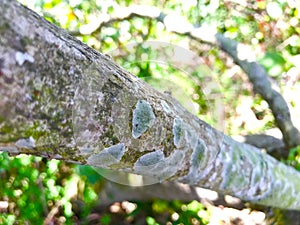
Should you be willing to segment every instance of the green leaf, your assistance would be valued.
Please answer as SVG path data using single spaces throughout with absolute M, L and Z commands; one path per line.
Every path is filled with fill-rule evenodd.
M 101 218 L 100 220 L 101 224 L 106 225 L 110 224 L 111 222 L 111 216 L 108 214 L 104 214 Z
M 262 58 L 258 59 L 258 61 L 266 70 L 270 76 L 275 77 L 281 75 L 284 70 L 284 66 L 286 62 L 286 61 L 282 56 L 280 53 L 272 52 L 267 52 Z

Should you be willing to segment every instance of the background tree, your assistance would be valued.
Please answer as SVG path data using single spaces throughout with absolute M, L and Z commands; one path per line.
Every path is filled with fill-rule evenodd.
M 259 104 L 255 104 L 253 102 L 253 106 L 249 108 L 255 113 L 246 114 L 248 115 L 243 119 L 238 115 L 235 114 L 237 113 L 233 110 L 232 109 L 234 108 L 226 108 L 225 106 L 225 110 L 224 114 L 226 115 L 230 114 L 232 117 L 233 118 L 241 118 L 240 120 L 240 124 L 236 123 L 237 120 L 236 119 L 231 121 L 236 121 L 230 123 L 230 121 L 229 119 L 229 123 L 226 123 L 225 132 L 226 132 L 232 135 L 232 134 L 236 134 L 233 131 L 241 128 L 233 128 L 235 127 L 239 127 L 239 125 L 244 125 L 244 129 L 238 133 L 242 133 L 245 132 L 245 134 L 249 132 L 257 132 L 258 130 L 267 129 L 268 129 L 268 132 L 270 132 L 269 129 L 271 127 L 275 127 L 275 126 L 272 121 L 272 117 L 270 112 L 267 112 L 267 108 L 264 100 L 261 99 L 257 96 L 253 94 L 252 93 L 250 86 L 245 85 L 245 79 L 244 75 L 241 74 L 233 71 L 231 69 L 231 74 L 226 73 L 226 71 L 223 73 L 222 73 L 223 71 L 216 71 L 221 73 L 218 73 L 218 74 L 225 74 L 223 78 L 223 76 L 220 77 L 219 82 L 221 83 L 220 85 L 221 87 L 225 87 L 223 92 L 225 96 L 230 96 L 224 99 L 225 104 L 223 105 L 227 105 L 226 103 L 227 101 L 231 103 L 230 105 L 232 105 L 232 101 L 233 102 L 237 105 L 239 109 L 239 113 L 243 112 L 244 111 L 248 112 L 248 111 L 252 112 L 249 110 L 244 110 L 248 108 L 248 102 L 252 102 L 254 100 L 251 100 L 254 95 L 254 99 L 256 99 L 255 103 L 257 100 Z M 169 17 L 165 16 L 160 17 L 158 16 L 152 15 L 149 20 L 149 16 L 136 13 L 132 13 L 133 8 L 126 9 L 130 11 L 129 12 L 127 16 L 125 15 L 123 18 L 119 19 L 118 18 L 110 20 L 105 21 L 102 23 L 98 21 L 99 25 L 93 28 L 97 28 L 88 32 L 92 34 L 92 37 L 88 38 L 88 37 L 81 34 L 77 29 L 72 29 L 72 27 L 71 25 L 67 27 L 71 30 L 69 31 L 75 35 L 81 36 L 83 39 L 86 38 L 86 41 L 92 45 L 97 48 L 99 48 L 101 43 L 110 43 L 108 40 L 110 40 L 109 37 L 112 40 L 108 47 L 113 48 L 117 47 L 118 46 L 113 46 L 114 44 L 119 43 L 121 44 L 118 47 L 122 46 L 121 41 L 125 39 L 126 41 L 126 34 L 127 36 L 127 40 L 132 40 L 133 35 L 134 36 L 142 42 L 142 40 L 149 38 L 158 38 L 154 35 L 158 34 L 162 34 L 166 32 L 167 31 L 162 30 L 161 33 L 155 31 L 155 28 L 159 28 L 159 26 L 162 26 L 158 24 L 166 24 L 164 25 L 168 28 L 167 24 L 165 23 L 165 19 L 162 23 L 161 18 L 167 19 Z M 205 25 L 205 20 L 206 18 L 208 21 L 206 23 L 211 24 L 209 25 L 216 23 L 220 23 L 220 21 L 226 21 L 226 19 L 221 20 L 221 18 L 214 18 L 213 15 L 219 15 L 217 16 L 222 15 L 222 13 L 218 13 L 223 11 L 223 15 L 225 19 L 227 15 L 230 15 L 230 13 L 227 13 L 226 10 L 235 12 L 236 13 L 241 13 L 238 15 L 242 15 L 241 12 L 245 13 L 244 12 L 243 10 L 250 9 L 250 15 L 256 15 L 258 18 L 260 15 L 258 12 L 265 16 L 264 19 L 266 18 L 270 20 L 271 21 L 270 24 L 275 23 L 274 27 L 278 28 L 279 25 L 285 22 L 285 23 L 290 25 L 292 28 L 293 26 L 288 23 L 291 21 L 285 21 L 286 18 L 284 16 L 289 15 L 293 15 L 295 14 L 296 15 L 291 17 L 293 18 L 296 18 L 297 21 L 297 13 L 297 9 L 296 5 L 293 5 L 293 2 L 283 3 L 285 4 L 275 3 L 269 3 L 261 2 L 261 1 L 256 4 L 252 5 L 250 5 L 246 3 L 243 5 L 233 3 L 228 2 L 223 4 L 224 3 L 214 5 L 214 3 L 208 4 L 207 7 L 208 13 L 205 15 L 200 15 L 201 13 L 199 12 L 199 15 L 196 16 L 195 16 L 194 20 L 191 18 L 187 18 L 194 24 L 195 24 L 199 21 L 203 22 L 202 26 Z M 289 64 L 286 62 L 280 64 L 279 61 L 283 59 L 286 60 L 288 59 L 292 61 L 294 58 L 293 53 L 295 56 L 297 52 L 292 53 L 292 50 L 290 50 L 290 44 L 287 44 L 287 45 L 283 47 L 282 51 L 281 51 L 284 57 L 280 57 L 280 54 L 272 52 L 271 53 L 267 53 L 265 57 L 262 57 L 262 62 L 265 62 L 267 68 L 270 74 L 271 72 L 269 71 L 275 67 L 274 64 L 277 66 L 280 65 L 281 72 L 278 73 L 275 78 L 284 84 L 282 76 L 280 76 L 282 73 L 283 72 L 284 76 L 289 76 L 294 78 L 295 80 L 293 84 L 296 84 L 297 80 L 297 78 L 295 78 L 298 70 L 296 65 L 295 63 L 293 64 L 291 63 Z M 248 43 L 252 41 L 253 47 L 254 45 L 257 49 L 261 48 L 261 45 L 259 43 L 261 39 L 261 42 L 263 38 L 267 39 L 267 40 L 271 40 L 273 38 L 266 36 L 266 34 L 262 32 L 261 31 L 262 34 L 259 33 L 258 25 L 251 27 L 249 35 L 245 35 L 245 34 L 242 35 L 238 32 L 244 32 L 248 29 L 247 26 L 249 26 L 248 23 L 234 22 L 237 24 L 236 27 L 241 24 L 244 25 L 242 26 L 238 26 L 242 28 L 244 26 L 245 27 L 245 30 L 241 29 L 240 30 L 240 31 L 236 29 L 234 32 L 234 29 L 230 31 L 230 29 L 223 25 L 217 24 L 216 27 L 217 28 L 219 29 L 219 32 L 222 32 L 229 36 L 233 33 L 235 36 L 236 34 L 236 40 L 239 41 L 244 41 Z M 179 36 L 175 35 L 173 36 L 169 34 L 171 33 L 165 33 L 171 38 L 178 39 L 178 41 L 182 41 L 182 42 L 186 41 L 187 43 L 192 45 L 194 49 L 200 49 L 198 50 L 202 52 L 198 53 L 201 55 L 205 54 L 208 50 L 209 49 L 209 52 L 208 57 L 204 57 L 203 55 L 203 59 L 209 64 L 207 65 L 214 65 L 210 67 L 214 69 L 220 70 L 220 68 L 223 68 L 224 71 L 224 66 L 223 67 L 221 61 L 219 61 L 219 64 L 214 62 L 212 58 L 212 57 L 214 54 L 211 53 L 215 52 L 215 56 L 215 57 L 219 57 L 223 55 L 215 49 L 214 48 L 207 48 L 207 47 L 206 45 L 199 45 L 199 43 L 194 41 L 193 39 L 197 38 L 206 41 L 208 41 L 203 38 L 195 35 L 188 33 L 185 35 L 188 36 L 192 38 L 192 40 L 186 40 L 186 37 L 184 36 Z M 77 17 L 78 17 L 75 12 L 79 13 L 82 12 L 82 17 L 83 19 L 86 15 L 83 13 L 86 11 L 82 10 L 85 7 L 87 7 L 86 10 L 89 9 L 88 4 L 86 2 L 75 4 L 73 8 L 70 7 L 66 5 L 63 4 L 66 4 L 63 2 L 59 2 L 59 1 L 55 3 L 42 3 L 40 4 L 47 7 L 44 8 L 49 9 L 53 8 L 51 6 L 65 5 L 66 12 L 69 12 L 69 14 L 66 14 L 70 17 L 64 17 L 67 18 L 71 18 L 70 20 L 65 23 L 76 23 Z M 196 101 L 197 102 L 201 105 L 200 109 L 203 110 L 208 107 L 207 112 L 211 111 L 212 113 L 214 110 L 210 108 L 212 108 L 214 104 L 210 102 L 206 99 L 204 97 L 204 101 L 203 102 L 203 98 L 200 97 L 204 95 L 201 92 L 202 89 L 203 91 L 203 87 L 198 87 L 199 92 L 194 92 L 194 89 L 191 94 L 192 98 L 191 99 Z M 296 140 L 297 142 L 297 138 L 295 138 L 292 136 L 288 134 L 286 134 L 285 127 L 286 122 L 289 116 L 284 116 L 289 114 L 284 113 L 284 114 L 279 113 L 280 116 L 277 117 L 277 119 L 283 119 L 284 122 L 281 128 L 281 129 L 283 133 L 286 138 L 284 139 L 286 144 L 290 147 L 294 147 L 298 143 L 294 141 Z M 149 65 L 146 64 L 148 63 L 143 63 L 142 65 L 138 65 L 135 67 L 133 67 L 133 72 L 137 73 L 135 74 L 140 74 L 141 76 L 148 77 L 147 79 L 151 81 L 153 83 L 157 82 L 159 79 L 156 78 L 150 75 Z M 65 198 L 65 201 L 59 201 L 61 202 L 53 205 L 57 206 L 52 208 L 54 209 L 58 209 L 59 208 L 58 206 L 62 204 L 64 205 L 65 213 L 65 217 L 68 218 L 68 216 L 66 215 L 71 215 L 72 211 L 71 213 L 70 207 L 71 205 L 69 201 L 67 199 L 69 198 Z M 118 9 L 118 3 L 112 3 L 111 7 L 106 7 L 102 6 L 105 5 L 99 6 L 99 11 L 100 13 L 102 9 L 105 13 L 105 10 L 109 10 L 113 11 L 117 9 Z M 297 155 L 297 148 L 294 148 L 291 152 L 290 159 L 291 163 L 292 163 L 297 166 L 297 160 L 294 160 Z M 189 9 L 194 7 L 194 12 L 199 11 L 199 7 L 199 5 L 201 9 L 205 9 L 206 8 L 205 4 L 201 5 L 203 3 L 199 2 L 198 1 L 198 5 L 190 6 L 190 8 L 186 7 Z M 251 128 L 249 125 L 249 118 L 253 118 L 252 119 L 250 122 L 250 124 L 256 122 L 254 123 L 260 124 L 260 127 L 258 128 Z M 227 40 L 225 39 L 218 39 L 219 42 L 211 43 L 209 44 L 215 44 L 223 48 L 227 46 L 222 45 L 222 40 Z M 60 189 L 59 186 L 60 185 L 54 185 L 53 183 L 53 179 L 51 178 L 49 182 L 50 187 L 51 189 L 51 183 L 52 183 L 53 188 L 54 186 L 53 190 L 56 188 Z M 226 89 L 226 85 L 227 83 L 227 87 L 233 87 L 238 91 L 235 93 L 230 90 Z M 100 34 L 104 36 L 103 39 L 107 39 L 107 40 L 102 40 L 97 42 L 97 41 L 99 34 Z M 177 10 L 180 9 L 181 5 L 181 3 L 180 2 L 176 8 L 176 3 L 173 7 L 175 11 L 177 7 Z M 205 78 L 198 77 L 199 80 L 202 81 L 203 86 L 205 86 Z M 252 31 L 254 35 L 252 35 L 251 40 L 244 40 L 241 38 L 246 38 L 251 36 L 251 34 Z M 273 110 L 274 115 L 280 111 L 281 110 L 275 107 L 275 110 Z M 24 165 L 28 165 L 32 163 L 28 158 L 27 159 Z M 271 16 L 271 15 L 274 10 L 275 9 L 277 13 L 277 14 L 274 16 L 279 18 L 274 18 L 273 19 L 274 15 Z M 240 102 L 233 101 L 233 99 L 241 99 L 241 102 L 245 104 L 238 103 Z M 106 35 L 104 34 L 106 34 L 103 30 L 105 30 L 105 27 L 108 31 L 109 32 L 113 32 Z M 276 149 L 276 152 L 280 152 L 281 155 L 281 151 L 277 151 L 277 150 L 274 146 L 270 148 L 273 152 L 274 149 Z M 252 23 L 254 23 L 252 20 L 246 17 L 246 20 L 244 17 L 244 21 L 252 21 Z M 18 196 L 18 195 L 15 190 L 12 194 L 12 196 Z M 163 7 L 164 5 L 167 9 L 168 4 L 171 4 L 167 2 L 162 5 Z M 61 16 L 62 15 L 61 12 L 59 17 L 56 18 L 57 22 L 58 22 L 59 18 L 64 18 L 62 17 Z M 283 29 L 282 27 L 283 30 L 280 32 L 283 32 L 286 36 L 286 32 L 287 33 L 285 29 L 289 29 L 287 28 Z M 293 102 L 292 106 L 297 107 L 297 102 Z M 162 69 L 160 68 L 158 68 L 158 72 L 161 73 L 162 73 Z M 115 25 L 116 27 L 115 33 L 114 33 L 112 28 L 114 27 Z M 47 206 L 44 206 L 45 211 L 44 212 L 44 213 L 47 212 Z M 134 28 L 139 28 L 140 25 L 140 32 L 139 29 L 135 29 L 133 30 L 132 26 L 136 27 Z M 18 189 L 17 190 L 18 193 L 22 193 L 22 190 Z M 263 29 L 268 29 L 268 26 L 263 26 Z M 248 68 L 247 65 L 241 68 L 245 69 L 244 70 Z M 28 184 L 28 178 L 26 178 L 24 182 L 22 178 L 23 183 L 27 181 Z M 95 9 L 98 7 L 94 7 L 93 10 L 95 10 L 95 12 L 93 13 L 98 14 L 97 13 Z M 178 33 L 181 30 L 177 28 L 177 30 L 174 30 Z M 128 25 L 129 21 L 133 23 L 133 25 Z M 199 210 L 197 205 L 196 210 L 194 207 L 192 211 L 195 209 L 196 211 Z M 281 11 L 282 11 L 281 17 L 278 17 L 278 16 Z M 242 82 L 239 80 L 240 78 L 238 77 L 242 77 L 243 82 Z M 55 16 L 51 16 L 53 20 L 55 21 Z M 63 27 L 67 25 L 65 24 L 59 24 Z M 269 49 L 273 50 L 272 49 L 270 46 L 272 46 L 270 43 L 269 45 Z M 257 88 L 258 93 L 262 88 Z M 296 23 L 295 19 L 290 23 Z M 151 29 L 153 29 L 154 31 L 152 31 L 153 33 L 151 37 Z M 102 49 L 101 50 L 103 51 L 105 47 L 103 46 L 101 46 Z M 28 214 L 25 214 L 25 218 L 28 217 L 29 213 Z M 212 121 L 211 121 L 214 126 L 213 121 L 214 118 L 212 116 Z M 92 23 L 93 22 L 98 20 L 92 19 Z M 148 27 L 148 31 L 144 29 L 146 28 L 143 27 Z M 21 162 L 24 163 L 24 159 L 22 158 Z M 8 176 L 9 176 L 6 171 L 4 174 Z M 73 182 L 77 183 L 76 182 L 76 179 L 74 178 Z M 152 23 L 157 23 L 154 27 Z M 149 24 L 153 26 L 143 26 Z M 147 223 L 151 223 L 151 219 L 147 219 L 150 221 Z M 235 53 L 230 52 L 230 48 L 228 52 L 233 54 Z M 51 190 L 51 193 L 55 193 L 52 189 Z M 35 212 L 34 211 L 34 210 L 30 210 L 29 212 Z M 107 28 L 105 26 L 105 25 L 109 25 L 109 27 Z M 281 37 L 282 39 L 286 39 L 286 37 Z M 228 62 L 228 59 L 226 58 L 225 62 Z M 179 76 L 179 77 L 181 76 L 176 74 L 173 76 Z M 243 96 L 245 97 L 241 97 L 237 98 L 237 96 Z M 277 120 L 277 122 L 279 125 L 280 127 L 280 121 L 278 122 Z M 257 145 L 262 145 L 262 143 L 258 143 Z M 42 182 L 46 182 L 48 180 L 46 179 Z M 66 185 L 62 185 L 66 188 L 68 186 Z M 103 218 L 105 218 L 108 220 L 109 220 L 107 216 Z M 238 6 L 236 7 L 232 7 L 232 4 L 235 6 Z M 89 28 L 89 26 L 85 26 L 85 28 Z M 239 93 L 239 90 L 243 90 L 243 91 Z M 82 28 L 81 32 L 83 32 L 84 29 Z M 92 18 L 93 12 L 90 16 Z M 241 18 L 239 17 L 237 17 L 237 20 Z M 126 19 L 131 19 L 128 21 L 124 19 Z M 291 31 L 291 36 L 293 36 L 293 34 Z M 68 214 L 67 210 L 69 209 L 69 214 Z M 125 33 L 119 33 L 117 32 L 122 32 L 121 31 Z M 231 79 L 234 78 L 239 78 L 239 79 Z M 194 14 L 192 13 L 188 14 L 190 15 Z M 258 38 L 262 36 L 264 37 L 262 38 Z M 218 120 L 214 122 L 217 122 L 221 120 Z M 281 144 L 281 147 L 283 147 L 283 144 Z M 50 206 L 52 204 L 54 204 L 50 202 Z M 126 33 L 126 28 L 128 28 L 127 31 Z M 122 29 L 124 30 L 125 28 L 125 31 L 122 31 Z M 242 93 L 245 95 L 240 95 Z M 14 177 L 13 175 L 9 177 Z M 30 209 L 30 207 L 26 207 L 29 209 Z M 229 9 L 233 9 L 234 10 L 229 10 Z M 193 10 L 189 11 L 192 12 L 193 12 Z M 210 13 L 209 10 L 212 10 Z M 161 80 L 163 80 L 161 77 L 160 81 Z M 248 94 L 251 94 L 249 97 Z M 215 14 L 215 12 L 219 12 L 217 13 Z M 284 12 L 287 14 L 284 14 L 283 12 Z M 49 16 L 48 14 L 48 18 L 50 18 Z M 263 23 L 261 24 L 265 24 L 267 23 Z M 275 45 L 276 47 L 276 43 L 275 41 Z M 98 47 L 97 47 L 97 43 L 98 43 Z M 226 47 L 224 50 L 226 51 Z M 273 66 L 272 63 L 269 62 L 273 62 Z M 188 84 L 184 84 L 182 85 L 186 85 Z M 5 155 L 2 157 L 6 157 Z M 29 173 L 31 174 L 31 170 Z M 287 11 L 289 13 L 286 13 L 286 12 Z M 78 27 L 76 28 L 79 28 L 79 24 Z M 169 81 L 169 78 L 165 78 L 168 79 Z M 231 98 L 229 97 L 234 96 Z M 203 113 L 202 111 L 201 116 Z M 59 184 L 59 181 L 58 183 L 55 184 Z M 47 215 L 51 215 L 51 212 L 50 214 Z M 97 5 L 96 2 L 95 5 Z M 121 3 L 120 3 L 121 5 L 123 4 Z M 185 9 L 183 8 L 182 8 L 183 10 Z M 157 18 L 157 20 L 154 19 Z M 275 20 L 276 22 L 276 23 L 274 22 Z M 75 26 L 74 26 L 75 28 L 77 27 Z M 283 34 L 280 35 L 283 36 Z M 279 38 L 275 39 L 278 40 L 278 39 Z M 119 60 L 117 59 L 116 59 L 117 61 Z M 263 93 L 262 96 L 264 96 Z M 269 100 L 267 99 L 266 99 L 267 101 Z M 244 103 L 247 102 L 247 104 Z M 207 117 L 206 120 L 208 120 Z M 53 161 L 52 164 L 54 164 Z M 42 186 L 44 185 L 42 184 L 41 184 Z M 118 16 L 118 11 L 117 14 Z M 72 16 L 73 13 L 73 18 Z M 177 17 L 172 17 L 175 18 Z M 209 19 L 211 20 L 210 22 Z M 259 21 L 261 20 L 256 20 Z M 100 31 L 101 29 L 101 32 L 98 31 Z M 238 36 L 240 35 L 241 37 Z M 208 39 L 211 40 L 213 39 Z M 205 49 L 206 46 L 206 48 L 208 49 Z M 233 57 L 234 59 L 234 54 Z M 225 55 L 224 58 L 225 60 Z M 184 87 L 179 87 L 182 88 Z M 195 88 L 196 89 L 197 91 L 197 88 Z M 274 93 L 276 92 L 271 92 Z M 206 97 L 208 96 L 203 96 Z M 264 126 L 267 125 L 269 126 Z M 289 125 L 288 128 L 290 127 Z M 286 129 L 289 130 L 291 129 Z M 292 132 L 295 133 L 297 132 Z M 32 186 L 31 184 L 30 187 Z M 41 195 L 44 196 L 46 195 Z M 23 201 L 24 203 L 24 198 Z M 126 24 L 127 22 L 127 26 Z M 269 65 L 269 69 L 268 67 Z M 204 79 L 204 83 L 203 81 Z M 252 94 L 252 98 L 251 96 Z

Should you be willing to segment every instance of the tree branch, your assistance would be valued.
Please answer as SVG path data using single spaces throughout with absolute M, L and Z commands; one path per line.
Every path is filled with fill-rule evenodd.
M 2 0 L 0 4 L 0 75 L 0 150 L 18 154 L 23 153 L 59 159 L 82 164 L 149 176 L 158 181 L 169 180 L 204 187 L 260 204 L 300 210 L 300 175 L 296 170 L 281 163 L 251 146 L 237 142 L 214 129 L 186 110 L 170 96 L 158 92 L 136 77 L 122 69 L 107 57 L 83 44 L 60 29 L 14 1 Z
M 229 201 L 223 196 L 213 191 L 207 190 L 202 188 L 196 187 L 174 182 L 165 182 L 161 184 L 156 184 L 148 186 L 140 187 L 133 187 L 121 185 L 111 182 L 107 181 L 101 192 L 99 196 L 101 202 L 101 206 L 105 205 L 109 205 L 115 202 L 128 201 L 137 201 L 141 200 L 145 201 L 155 199 L 161 199 L 170 201 L 176 199 L 185 202 L 189 202 L 193 200 L 197 200 L 206 206 L 213 205 L 221 205 L 225 207 L 229 207 L 239 209 L 243 209 L 245 206 L 243 202 L 236 198 L 235 201 Z
M 252 55 L 253 55 L 245 45 L 239 44 L 231 39 L 227 38 L 220 34 L 216 34 L 216 38 L 214 43 L 227 53 L 234 59 L 235 63 L 241 67 L 245 72 L 249 78 L 253 85 L 255 93 L 258 93 L 267 101 L 274 116 L 276 123 L 281 131 L 282 132 L 284 141 L 289 148 L 294 147 L 300 144 L 300 134 L 298 130 L 292 123 L 288 106 L 283 97 L 277 91 L 273 89 L 269 80 L 268 75 L 263 67 L 252 59 Z
M 263 134 L 260 134 L 256 135 L 247 135 L 243 138 L 245 138 L 245 143 L 249 144 L 261 149 L 266 149 L 267 153 L 276 158 L 277 159 L 286 159 L 288 156 L 288 152 L 285 145 L 283 141 L 272 136 Z

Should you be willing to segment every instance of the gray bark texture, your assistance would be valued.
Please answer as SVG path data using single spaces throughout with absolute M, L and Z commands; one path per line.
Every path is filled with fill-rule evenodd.
M 300 176 L 297 171 L 283 164 L 252 146 L 234 141 L 187 111 L 173 97 L 158 92 L 136 77 L 118 66 L 108 57 L 90 48 L 69 35 L 64 31 L 43 19 L 35 13 L 14 1 L 0 0 L 0 150 L 15 154 L 23 153 L 69 161 L 70 162 L 111 169 L 116 171 L 129 172 L 151 177 L 160 181 L 168 180 L 202 187 L 238 197 L 244 200 L 287 209 L 300 209 Z

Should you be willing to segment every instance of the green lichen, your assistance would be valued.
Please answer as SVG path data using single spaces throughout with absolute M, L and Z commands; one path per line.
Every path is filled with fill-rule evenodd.
M 104 147 L 108 148 L 108 147 L 116 144 L 120 142 L 117 136 L 115 135 L 113 125 L 111 124 L 103 134 L 102 137 L 102 141 L 103 139 L 102 143 Z
M 33 125 L 28 127 L 29 128 L 24 131 L 25 137 L 33 137 L 37 142 L 41 136 L 45 135 L 46 132 L 40 127 L 42 127 L 38 122 L 34 122 L 34 124 Z
M 204 144 L 200 141 L 198 139 L 198 142 L 192 154 L 191 159 L 191 165 L 197 167 L 199 167 L 200 166 L 205 155 L 205 148 Z
M 14 126 L 13 128 L 12 124 L 7 123 L 3 123 L 2 125 L 1 123 L 0 132 L 1 136 L 0 137 L 1 142 L 7 142 L 1 137 L 3 137 L 2 134 L 4 135 L 5 134 L 9 134 L 13 132 L 14 130 Z
M 124 164 L 132 165 L 141 157 L 146 153 L 138 151 L 137 151 L 133 149 L 129 148 L 128 148 L 126 152 L 122 158 L 120 162 Z
M 7 23 L 4 23 L 0 24 L 0 31 L 2 31 L 6 32 L 10 29 L 10 25 Z

